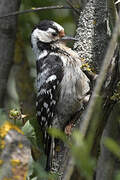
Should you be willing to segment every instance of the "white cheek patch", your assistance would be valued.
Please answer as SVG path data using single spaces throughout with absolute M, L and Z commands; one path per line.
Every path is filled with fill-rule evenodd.
M 53 29 L 51 28 L 48 28 L 47 32 L 52 34 L 53 33 L 57 32 Z
M 40 41 L 45 42 L 51 42 L 52 38 L 51 40 L 50 33 L 48 31 L 44 31 L 37 28 L 37 29 L 34 30 L 33 35 L 34 37 L 39 39 Z

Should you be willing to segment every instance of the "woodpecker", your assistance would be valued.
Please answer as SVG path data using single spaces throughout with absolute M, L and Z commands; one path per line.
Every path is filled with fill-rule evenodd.
M 63 131 L 68 122 L 69 122 L 76 112 L 83 108 L 84 101 L 90 99 L 88 94 L 90 90 L 89 82 L 90 82 L 88 78 L 81 69 L 82 65 L 80 58 L 77 53 L 70 48 L 66 46 L 65 40 L 69 40 L 74 39 L 74 38 L 65 35 L 64 28 L 56 22 L 47 20 L 42 20 L 39 24 L 35 26 L 31 34 L 31 45 L 33 50 L 36 57 L 37 79 L 37 102 L 36 100 L 37 117 L 43 133 L 44 143 L 46 147 L 46 154 L 50 149 L 50 138 L 46 132 L 46 129 L 50 127 L 56 127 Z

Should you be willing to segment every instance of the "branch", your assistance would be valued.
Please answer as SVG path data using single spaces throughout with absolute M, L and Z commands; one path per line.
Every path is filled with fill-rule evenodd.
M 17 11 L 3 15 L 4 16 L 0 16 L 0 18 L 3 18 L 11 16 L 19 15 L 29 13 L 35 12 L 39 11 L 44 10 L 59 9 L 73 9 L 71 7 L 60 5 L 62 6 L 54 6 L 42 7 L 29 9 L 21 11 Z
M 79 10 L 73 6 L 73 5 L 70 1 L 66 0 L 67 4 L 72 8 L 70 9 L 73 9 L 76 14 L 80 15 Z
M 71 177 L 74 169 L 74 160 L 71 156 L 68 161 L 68 164 L 66 168 L 62 178 L 64 179 L 62 180 L 70 180 Z

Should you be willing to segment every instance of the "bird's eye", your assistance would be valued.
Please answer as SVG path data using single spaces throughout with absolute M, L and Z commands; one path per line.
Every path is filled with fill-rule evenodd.
M 53 32 L 52 34 L 54 37 L 58 35 L 57 32 Z

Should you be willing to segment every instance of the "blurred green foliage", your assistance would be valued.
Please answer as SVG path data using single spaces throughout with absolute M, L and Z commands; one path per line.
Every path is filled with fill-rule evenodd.
M 111 138 L 105 138 L 104 141 L 104 145 L 116 156 L 120 159 L 120 145 L 119 145 L 115 142 L 116 141 Z
M 94 170 L 96 162 L 94 158 L 91 156 L 91 152 L 89 150 L 89 142 L 83 138 L 83 136 L 80 131 L 75 131 L 74 133 L 73 131 L 72 137 L 73 143 L 72 141 L 71 151 L 73 156 L 75 160 L 75 163 L 78 168 L 80 171 L 82 176 L 86 178 L 84 179 L 91 180 L 93 179 Z

